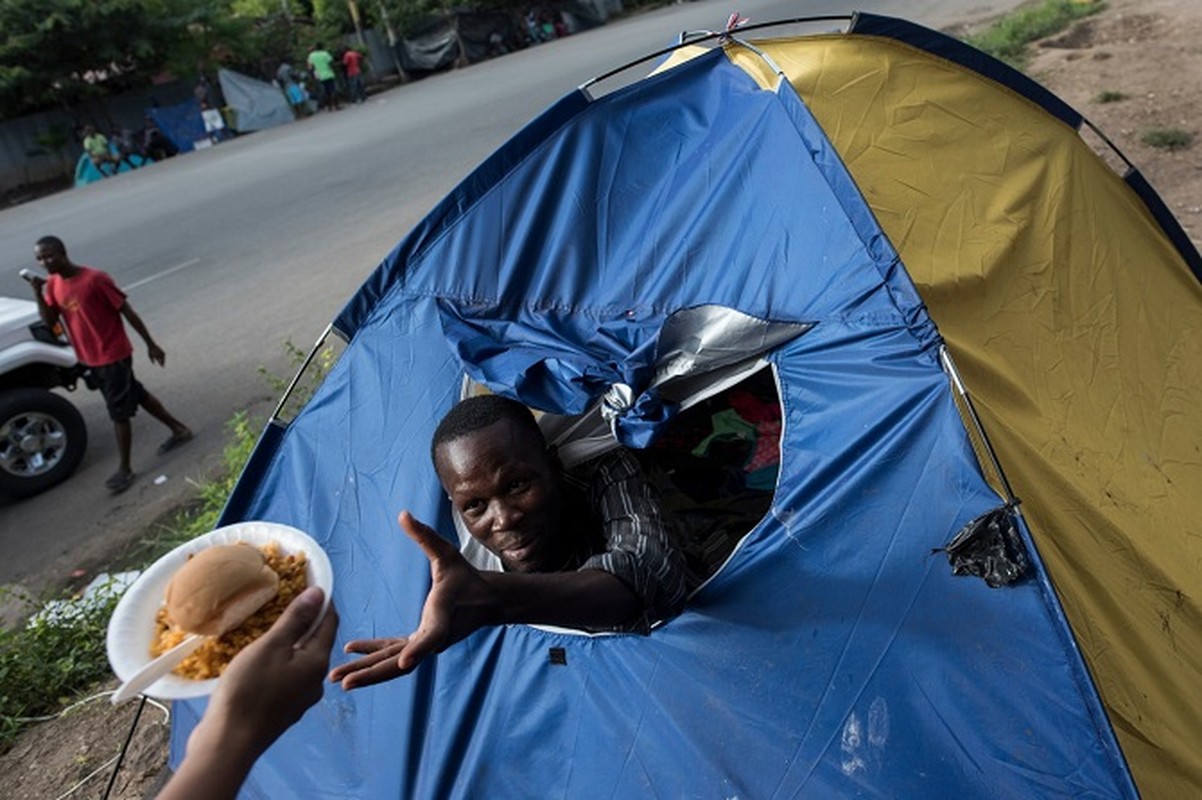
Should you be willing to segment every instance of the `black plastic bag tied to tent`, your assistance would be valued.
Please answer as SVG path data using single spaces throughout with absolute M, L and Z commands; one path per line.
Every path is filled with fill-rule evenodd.
M 1025 576 L 1029 569 L 1029 560 L 1015 521 L 1015 508 L 1010 504 L 1006 504 L 973 519 L 962 528 L 944 548 L 937 548 L 933 552 L 946 552 L 954 575 L 980 577 L 993 589 L 1013 584 Z

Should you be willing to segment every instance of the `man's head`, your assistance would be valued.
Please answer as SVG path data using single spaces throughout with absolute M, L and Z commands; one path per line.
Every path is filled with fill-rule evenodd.
M 55 236 L 43 236 L 35 243 L 35 258 L 46 271 L 51 274 L 59 274 L 70 266 L 65 246 L 61 239 Z
M 515 572 L 547 572 L 562 569 L 572 552 L 571 543 L 561 533 L 559 476 L 533 414 L 522 403 L 491 395 L 466 399 L 453 408 L 437 427 L 432 444 L 432 455 L 436 472 L 455 509 L 459 512 L 471 535 L 500 558 L 506 569 Z

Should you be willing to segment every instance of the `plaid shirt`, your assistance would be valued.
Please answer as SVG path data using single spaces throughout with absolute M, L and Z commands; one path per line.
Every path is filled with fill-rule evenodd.
M 619 577 L 642 601 L 642 613 L 625 628 L 646 632 L 654 622 L 680 614 L 687 598 L 685 560 L 672 540 L 658 503 L 637 461 L 627 450 L 620 448 L 583 464 L 562 476 L 568 499 L 577 501 L 576 510 L 569 512 L 582 520 L 590 517 L 598 522 L 582 540 L 588 544 L 588 552 L 582 552 L 579 569 L 598 569 Z M 578 507 L 583 498 L 585 508 Z

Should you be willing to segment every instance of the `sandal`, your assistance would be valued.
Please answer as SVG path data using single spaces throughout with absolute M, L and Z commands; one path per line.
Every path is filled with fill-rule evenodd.
M 105 481 L 105 486 L 114 494 L 118 494 L 127 490 L 135 480 L 136 474 L 132 472 L 116 472 Z
M 174 434 L 160 444 L 157 450 L 158 455 L 163 455 L 193 439 L 195 435 L 190 431 L 183 434 Z

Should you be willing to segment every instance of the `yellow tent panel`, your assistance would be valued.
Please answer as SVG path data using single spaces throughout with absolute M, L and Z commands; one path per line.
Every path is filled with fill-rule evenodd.
M 1202 796 L 1202 719 L 1196 699 L 1202 695 L 1202 285 L 1142 199 L 1070 126 L 1024 95 L 951 60 L 888 37 L 838 34 L 756 41 L 808 103 L 898 251 L 949 347 L 1022 508 L 1141 791 L 1150 797 Z M 760 56 L 731 44 L 727 56 L 768 88 L 777 79 Z M 666 66 L 696 54 L 683 50 Z

